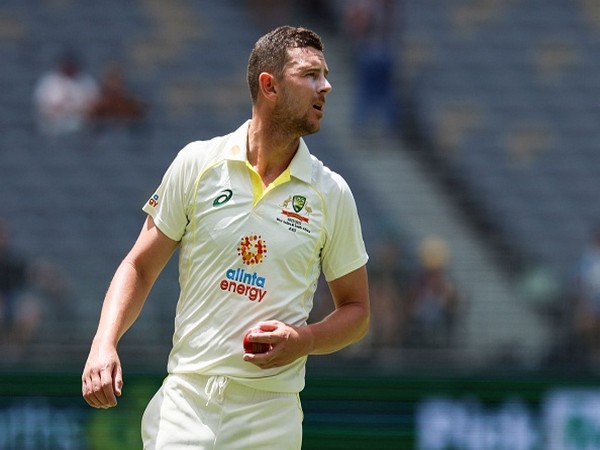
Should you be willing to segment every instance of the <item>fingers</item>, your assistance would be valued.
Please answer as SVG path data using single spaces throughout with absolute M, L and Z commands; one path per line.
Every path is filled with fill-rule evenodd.
M 273 320 L 270 321 L 260 322 L 257 328 L 265 332 L 270 332 L 274 331 L 283 326 L 285 326 L 286 325 L 281 322 Z
M 276 334 L 268 331 L 262 330 L 256 331 L 250 331 L 248 335 L 247 334 L 247 339 L 249 342 L 261 344 L 270 344 L 272 345 L 280 342 L 281 338 Z
M 103 404 L 109 407 L 115 406 L 117 402 L 114 389 L 113 378 L 113 370 L 108 370 L 104 367 L 100 374 L 101 388 L 103 395 L 102 399 L 104 400 Z
M 253 329 L 251 331 L 248 337 L 251 342 L 264 343 L 273 345 L 278 343 L 285 339 L 289 333 L 286 331 L 288 327 L 285 323 L 274 320 L 261 322 Z
M 285 357 L 283 347 L 277 344 L 281 342 L 276 337 L 270 336 L 265 338 L 262 334 L 258 339 L 264 343 L 268 340 L 272 347 L 267 352 L 253 353 L 244 353 L 243 358 L 244 361 L 249 362 L 263 369 L 279 367 L 289 363 Z M 254 342 L 259 342 L 255 338 Z
M 82 393 L 85 400 L 91 407 L 106 409 L 117 405 L 116 396 L 121 396 L 122 384 L 122 378 L 120 366 L 116 366 L 112 368 L 106 367 L 99 369 L 86 369 L 82 377 Z
M 122 370 L 120 365 L 116 365 L 115 369 L 113 372 L 114 387 L 114 391 L 116 396 L 120 397 L 122 393 L 123 381 L 122 374 Z
M 281 367 L 291 363 L 297 358 L 295 357 L 290 357 L 283 352 L 282 350 L 273 348 L 273 349 L 265 353 L 245 354 L 243 356 L 244 361 L 251 363 L 262 369 L 268 369 Z
M 300 338 L 299 334 L 295 328 L 280 321 L 268 321 L 259 323 L 258 327 L 260 331 L 251 333 L 248 337 L 250 342 L 266 344 L 270 344 L 271 347 L 269 351 L 261 353 L 245 353 L 243 356 L 244 361 L 249 362 L 263 369 L 275 368 L 284 366 L 307 354 L 305 345 Z
M 101 404 L 95 393 L 93 375 L 86 369 L 82 377 L 82 394 L 85 400 L 90 406 L 95 407 L 100 407 Z
M 273 364 L 273 356 L 269 354 L 273 351 L 262 353 L 254 354 L 256 353 L 245 353 L 243 356 L 244 361 L 249 362 L 263 369 L 274 367 L 278 367 Z

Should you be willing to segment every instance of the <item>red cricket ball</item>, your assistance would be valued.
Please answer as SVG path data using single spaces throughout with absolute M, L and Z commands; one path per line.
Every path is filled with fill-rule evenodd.
M 260 331 L 257 329 L 249 329 L 244 336 L 243 343 L 244 351 L 247 353 L 265 353 L 271 349 L 271 345 L 267 343 L 251 342 L 248 340 L 248 336 L 251 332 L 256 331 Z

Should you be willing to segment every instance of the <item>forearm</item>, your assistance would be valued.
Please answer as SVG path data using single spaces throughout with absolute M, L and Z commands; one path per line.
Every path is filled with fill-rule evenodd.
M 264 353 L 244 353 L 244 360 L 252 363 L 263 369 L 284 366 L 303 356 L 332 353 L 360 340 L 368 331 L 370 320 L 370 306 L 366 265 L 348 274 L 329 283 L 330 290 L 335 304 L 335 310 L 322 320 L 316 323 L 302 326 L 291 326 L 278 321 L 268 321 L 260 323 L 260 331 L 255 334 L 251 332 L 248 337 L 249 341 L 270 344 L 273 349 Z
M 132 249 L 117 269 L 105 297 L 98 326 L 82 376 L 82 393 L 86 401 L 93 407 L 104 408 L 116 406 L 116 397 L 121 396 L 122 380 L 122 370 L 117 351 L 117 345 L 120 339 L 137 318 L 156 279 L 179 243 L 170 239 L 156 228 L 152 217 L 148 216 L 137 240 Z
M 104 344 L 116 347 L 119 340 L 135 321 L 139 315 L 154 281 L 145 279 L 143 275 L 137 270 L 135 264 L 126 258 L 119 266 L 110 284 L 105 297 L 98 327 L 94 340 L 94 344 Z
M 310 350 L 309 354 L 326 354 L 335 352 L 362 339 L 368 331 L 370 322 L 370 316 L 368 306 L 363 303 L 348 303 L 338 308 L 319 322 L 306 326 L 301 332 L 310 343 Z

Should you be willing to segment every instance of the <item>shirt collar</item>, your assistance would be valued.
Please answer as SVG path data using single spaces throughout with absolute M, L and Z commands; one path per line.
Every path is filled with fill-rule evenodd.
M 311 183 L 312 173 L 312 158 L 304 140 L 300 137 L 300 143 L 297 151 L 289 165 L 290 175 L 307 183 Z M 233 132 L 225 150 L 225 158 L 229 160 L 247 162 L 247 133 L 250 119 Z

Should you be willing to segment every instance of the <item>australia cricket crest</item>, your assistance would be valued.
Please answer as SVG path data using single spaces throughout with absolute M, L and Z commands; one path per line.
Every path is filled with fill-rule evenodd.
M 303 209 L 306 203 L 306 197 L 298 195 L 294 195 L 292 199 L 292 206 L 295 212 L 298 213 Z
M 289 195 L 281 204 L 282 208 L 281 212 L 281 216 L 277 217 L 277 221 L 287 226 L 289 231 L 293 232 L 302 231 L 308 234 L 312 233 L 308 225 L 310 221 L 309 217 L 313 212 L 312 208 L 308 205 L 307 198 L 301 195 Z M 290 204 L 293 211 L 289 210 Z

